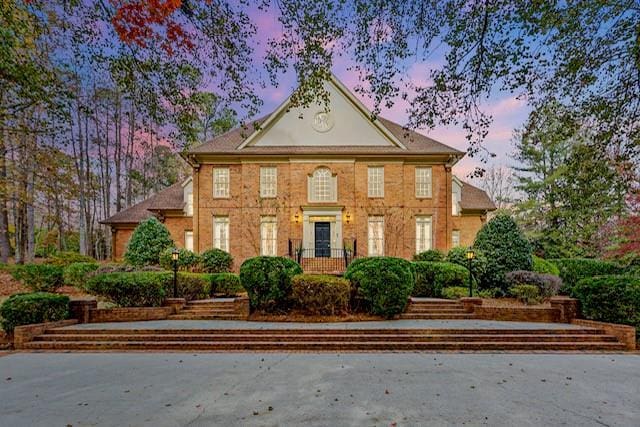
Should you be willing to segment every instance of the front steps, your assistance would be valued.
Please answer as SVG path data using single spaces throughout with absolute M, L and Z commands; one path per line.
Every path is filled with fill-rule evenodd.
M 459 301 L 455 300 L 418 298 L 411 298 L 406 310 L 400 316 L 401 319 L 475 319 L 474 314 L 467 312 Z
M 235 329 L 100 329 L 59 328 L 46 331 L 24 346 L 28 350 L 61 351 L 271 351 L 459 351 L 625 351 L 625 346 L 614 336 L 605 334 L 602 330 L 586 328 L 546 329 L 483 329 L 479 328 L 461 329 Z
M 223 299 L 197 300 L 187 302 L 184 308 L 180 309 L 177 314 L 170 315 L 168 319 L 175 320 L 246 320 L 248 313 L 248 306 L 244 307 L 242 303 L 232 298 L 225 298 Z

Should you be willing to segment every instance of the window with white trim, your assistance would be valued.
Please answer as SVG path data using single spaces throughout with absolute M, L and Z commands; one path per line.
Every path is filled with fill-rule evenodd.
M 460 245 L 460 231 L 458 230 L 453 230 L 452 233 L 452 247 L 459 247 Z
M 213 247 L 219 249 L 229 252 L 229 218 L 225 216 L 218 216 L 214 218 L 213 243 Z
M 261 219 L 260 229 L 261 239 L 261 255 L 266 256 L 277 256 L 277 220 L 275 216 L 262 216 Z
M 432 167 L 415 167 L 415 194 L 417 198 L 428 198 L 432 197 Z
M 432 249 L 432 218 L 429 216 L 416 216 L 416 253 L 420 253 Z
M 277 167 L 260 167 L 260 196 L 263 198 L 271 198 L 276 197 L 277 193 Z
M 193 251 L 194 246 L 193 237 L 193 231 L 185 231 L 184 236 L 184 248 L 188 250 Z
M 187 216 L 193 216 L 194 209 L 194 205 L 193 202 L 194 202 L 193 193 L 189 193 L 188 192 L 187 197 L 185 212 Z
M 461 203 L 461 193 L 462 189 L 460 185 L 454 180 L 453 182 L 452 189 L 452 214 L 453 216 L 457 216 L 461 214 L 460 201 Z
M 213 198 L 228 198 L 229 196 L 230 177 L 229 176 L 229 168 L 213 168 Z
M 368 197 L 372 198 L 375 197 L 384 197 L 384 166 L 369 166 L 368 169 Z
M 333 176 L 330 170 L 326 168 L 317 168 L 314 172 L 308 179 L 308 198 L 310 202 L 333 202 L 337 201 L 337 177 Z
M 384 216 L 369 216 L 368 221 L 368 256 L 380 256 L 384 255 Z

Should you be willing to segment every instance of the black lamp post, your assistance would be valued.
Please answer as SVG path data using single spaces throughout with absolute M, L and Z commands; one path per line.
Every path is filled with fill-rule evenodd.
M 468 261 L 469 277 L 469 297 L 473 297 L 472 276 L 472 261 L 475 257 L 475 253 L 472 248 L 473 247 L 469 247 L 466 253 L 466 257 Z
M 175 247 L 172 252 L 173 272 L 174 273 L 173 278 L 173 297 L 177 299 L 177 272 L 178 266 L 179 252 Z

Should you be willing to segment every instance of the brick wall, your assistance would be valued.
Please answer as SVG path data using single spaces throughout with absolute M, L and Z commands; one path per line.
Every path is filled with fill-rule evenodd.
M 193 217 L 175 216 L 169 216 L 164 218 L 163 217 L 163 222 L 169 231 L 170 235 L 177 247 L 182 248 L 184 247 L 184 232 L 188 230 L 193 230 Z M 115 231 L 112 235 L 112 245 L 113 249 L 112 258 L 118 261 L 122 260 L 126 251 L 127 246 L 136 225 L 128 224 L 124 225 L 116 226 Z

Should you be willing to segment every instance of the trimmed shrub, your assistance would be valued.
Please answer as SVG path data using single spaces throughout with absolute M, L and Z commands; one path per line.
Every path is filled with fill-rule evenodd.
M 151 265 L 155 265 L 159 264 L 160 254 L 168 248 L 174 246 L 168 230 L 165 225 L 160 222 L 154 216 L 137 225 L 128 243 L 124 258 L 127 263 L 137 266 Z
M 59 287 L 63 285 L 63 266 L 44 264 L 25 264 L 23 265 L 18 265 L 13 269 L 12 276 L 35 292 L 53 292 Z
M 158 266 L 149 266 L 137 267 L 129 264 L 121 263 L 109 263 L 111 264 L 100 265 L 98 269 L 94 273 L 94 275 L 101 274 L 115 273 L 134 272 L 165 272 L 165 270 Z
M 557 276 L 549 274 L 543 274 L 530 271 L 519 270 L 510 272 L 505 275 L 505 278 L 510 288 L 521 285 L 532 285 L 538 288 L 541 297 L 545 298 L 557 295 L 559 293 L 562 286 L 562 280 Z
M 422 261 L 439 262 L 444 261 L 445 256 L 441 251 L 432 249 L 413 255 L 413 261 Z
M 211 292 L 211 275 L 199 273 L 179 272 L 177 275 L 177 297 L 181 298 L 185 298 L 186 301 L 196 300 L 208 298 Z M 173 297 L 173 274 L 162 273 L 165 281 L 164 283 L 165 295 L 168 297 Z
M 64 267 L 74 263 L 94 263 L 97 261 L 92 257 L 75 252 L 67 251 L 57 252 L 44 260 L 44 263 L 54 265 L 62 266 Z
M 348 280 L 334 276 L 306 274 L 302 274 L 293 277 L 292 282 L 292 298 L 294 303 L 297 307 L 313 314 L 328 315 L 347 312 L 350 293 L 350 284 Z
M 291 280 L 293 276 L 302 273 L 302 269 L 299 264 L 287 258 L 282 257 L 264 256 L 259 256 L 245 260 L 240 269 L 240 276 L 241 284 L 247 292 L 250 300 L 251 307 L 270 311 L 282 310 L 288 306 L 291 293 Z
M 219 249 L 210 249 L 205 251 L 200 255 L 201 259 L 201 267 L 204 272 L 211 273 L 215 273 L 230 272 L 233 264 L 233 257 L 229 253 Z
M 487 258 L 482 250 L 474 249 L 475 256 L 472 261 L 473 279 L 474 283 L 478 283 L 480 278 L 486 273 L 488 266 Z M 467 248 L 461 247 L 455 247 L 448 252 L 445 261 L 452 263 L 457 264 L 468 269 L 468 261 L 466 257 Z
M 187 249 L 181 248 L 178 250 L 179 254 L 177 264 L 179 271 L 195 272 L 199 270 L 201 259 L 199 255 Z M 173 264 L 172 255 L 174 248 L 168 248 L 160 254 L 160 266 L 166 270 L 173 270 Z
M 616 263 L 594 259 L 578 258 L 564 258 L 551 261 L 559 268 L 560 276 L 564 284 L 563 292 L 569 293 L 574 286 L 582 279 L 603 275 L 622 274 L 622 270 Z
M 509 289 L 505 278 L 505 274 L 510 271 L 521 270 L 532 270 L 532 248 L 512 217 L 506 214 L 499 214 L 483 226 L 477 234 L 474 247 L 483 251 L 487 259 L 487 271 L 480 276 L 480 288 L 499 287 L 505 292 Z
M 225 296 L 235 296 L 240 293 L 244 292 L 244 288 L 242 287 L 239 275 L 232 273 L 215 273 L 211 275 L 211 281 L 212 293 L 215 294 Z
M 78 288 L 82 288 L 86 283 L 89 276 L 99 268 L 99 264 L 92 262 L 80 262 L 71 264 L 64 268 L 63 277 L 64 283 Z
M 350 280 L 353 288 L 352 295 L 357 302 L 363 301 L 365 309 L 374 314 L 390 318 L 404 311 L 415 283 L 415 270 L 411 262 L 400 258 L 388 257 L 370 257 L 357 260 L 350 264 L 344 276 L 346 279 Z
M 442 289 L 442 297 L 448 299 L 458 299 L 469 296 L 469 291 L 467 287 L 454 286 L 456 287 L 450 287 Z
M 133 272 L 131 273 L 120 273 L 98 274 L 91 278 L 87 283 L 85 289 L 91 294 L 101 296 L 122 307 L 152 307 L 161 305 L 165 297 L 167 283 L 171 283 L 172 278 L 172 274 L 168 272 Z
M 560 271 L 556 264 L 551 261 L 533 255 L 532 258 L 533 263 L 532 264 L 532 271 L 538 273 L 549 274 L 557 276 L 560 276 Z
M 627 275 L 608 275 L 604 276 L 581 279 L 572 289 L 572 296 L 580 301 L 582 313 L 585 318 L 598 321 L 625 324 L 640 328 L 640 277 Z
M 534 285 L 524 284 L 514 286 L 509 289 L 509 293 L 520 301 L 527 305 L 538 304 L 543 300 L 538 287 Z
M 8 332 L 12 332 L 16 326 L 41 323 L 51 321 L 65 320 L 69 317 L 69 296 L 41 292 L 31 293 L 15 294 L 11 296 L 0 305 L 0 320 L 3 329 Z
M 415 270 L 415 285 L 411 295 L 419 297 L 442 297 L 442 288 L 453 286 L 463 286 L 468 283 L 469 277 L 469 271 L 465 268 L 456 264 L 445 262 L 438 262 L 418 261 L 413 263 Z

